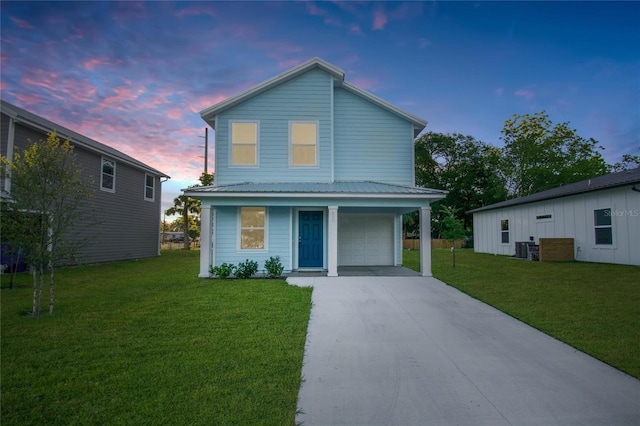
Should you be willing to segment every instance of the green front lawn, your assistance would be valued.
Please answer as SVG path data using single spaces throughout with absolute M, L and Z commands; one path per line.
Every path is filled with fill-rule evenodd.
M 56 277 L 57 295 L 54 315 L 33 319 L 24 314 L 31 308 L 30 276 L 20 276 L 17 290 L 2 289 L 1 379 L 2 383 L 1 425 L 58 424 L 120 424 L 285 425 L 294 423 L 306 333 L 311 303 L 311 289 L 290 286 L 281 280 L 203 280 L 197 278 L 199 257 L 198 252 L 166 251 L 158 258 L 61 270 Z
M 563 263 L 531 262 L 507 257 L 476 253 L 468 249 L 456 250 L 456 267 L 452 268 L 452 253 L 448 250 L 432 250 L 432 266 L 434 277 L 534 327 L 635 377 L 640 378 L 640 267 L 620 265 L 574 262 Z M 419 251 L 404 251 L 404 265 L 419 271 Z

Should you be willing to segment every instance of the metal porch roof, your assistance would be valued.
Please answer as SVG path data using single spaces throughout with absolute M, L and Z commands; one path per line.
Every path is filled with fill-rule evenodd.
M 200 187 L 184 189 L 185 194 L 196 197 L 235 195 L 264 195 L 268 194 L 279 195 L 302 196 L 306 194 L 314 194 L 330 196 L 340 195 L 345 196 L 407 196 L 425 196 L 429 198 L 439 199 L 446 197 L 447 191 L 426 188 L 396 185 L 367 181 L 343 181 L 330 183 L 314 182 L 291 182 L 257 183 L 250 182 L 227 185 Z

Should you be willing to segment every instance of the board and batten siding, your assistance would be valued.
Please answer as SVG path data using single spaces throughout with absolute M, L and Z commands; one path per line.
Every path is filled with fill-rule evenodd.
M 71 229 L 72 237 L 86 241 L 75 261 L 82 263 L 92 263 L 151 257 L 159 254 L 161 184 L 159 176 L 155 176 L 155 194 L 154 201 L 144 200 L 145 182 L 145 172 L 112 158 L 116 163 L 115 193 L 100 191 L 101 160 L 103 155 L 76 145 L 74 149 L 77 163 L 81 170 L 81 176 L 87 180 L 91 180 L 94 191 L 94 197 L 88 200 L 84 207 L 88 217 Z M 24 151 L 30 140 L 34 142 L 46 139 L 47 135 L 16 122 L 15 129 L 14 150 Z
M 515 254 L 515 242 L 528 241 L 532 235 L 537 244 L 541 238 L 574 238 L 574 259 L 581 261 L 636 265 L 640 265 L 640 195 L 627 186 L 521 205 L 474 213 L 474 248 L 476 252 L 510 255 Z M 613 246 L 595 246 L 594 209 L 612 208 Z M 509 219 L 509 244 L 501 244 L 500 220 Z M 551 214 L 552 218 L 538 219 L 536 217 Z
M 336 88 L 334 94 L 334 155 L 335 181 L 372 181 L 409 186 L 413 186 L 413 127 L 409 122 L 358 96 L 342 88 Z
M 215 144 L 216 184 L 221 185 L 245 182 L 329 182 L 331 178 L 331 94 L 333 82 L 330 75 L 320 70 L 313 70 L 229 109 L 219 115 L 216 124 Z M 313 167 L 289 167 L 289 121 L 318 121 L 318 165 Z M 229 122 L 235 120 L 259 121 L 258 152 L 258 166 L 234 166 L 230 164 Z
M 260 272 L 264 269 L 265 261 L 272 257 L 279 256 L 285 271 L 291 271 L 290 258 L 291 231 L 290 220 L 291 209 L 287 207 L 267 207 L 267 246 L 265 250 L 240 250 L 238 246 L 238 207 L 234 206 L 223 207 L 215 206 L 216 215 L 215 228 L 213 232 L 215 236 L 215 267 L 225 263 L 236 265 L 249 259 L 258 262 Z

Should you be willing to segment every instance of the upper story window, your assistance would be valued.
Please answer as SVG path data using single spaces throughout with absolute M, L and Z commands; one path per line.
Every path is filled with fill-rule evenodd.
M 501 243 L 504 244 L 508 244 L 509 242 L 509 220 L 505 219 L 501 221 Z
M 610 208 L 606 208 L 604 209 L 598 209 L 594 210 L 595 245 L 613 245 L 612 232 L 612 213 Z
M 231 157 L 231 165 L 248 166 L 253 166 L 257 165 L 258 140 L 258 122 L 236 122 L 230 122 Z
M 256 250 L 265 249 L 266 245 L 266 207 L 240 207 L 239 245 L 241 250 Z
M 290 144 L 290 164 L 293 166 L 316 166 L 318 163 L 317 158 L 318 122 L 290 122 L 289 130 Z
M 147 174 L 145 172 L 145 178 L 144 199 L 150 201 L 154 201 L 155 197 L 155 178 L 153 175 Z
M 115 192 L 116 162 L 102 157 L 101 171 L 100 188 L 105 191 L 111 192 Z

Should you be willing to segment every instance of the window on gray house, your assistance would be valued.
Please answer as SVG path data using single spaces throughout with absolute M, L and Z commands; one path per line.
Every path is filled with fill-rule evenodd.
M 501 220 L 501 241 L 504 245 L 509 243 L 509 220 Z
M 145 200 L 154 201 L 155 185 L 155 177 L 151 175 L 147 174 L 145 174 Z
M 115 161 L 102 158 L 101 175 L 101 179 L 100 184 L 102 190 L 111 192 L 115 192 L 115 171 L 116 165 Z
M 612 236 L 612 216 L 610 207 L 605 209 L 598 209 L 594 210 L 594 219 L 595 237 L 595 241 L 596 245 L 613 245 Z

